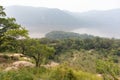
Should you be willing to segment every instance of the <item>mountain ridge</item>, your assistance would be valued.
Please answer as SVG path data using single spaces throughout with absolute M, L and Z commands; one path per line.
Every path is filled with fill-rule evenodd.
M 51 31 L 57 31 L 55 30 L 66 31 L 71 31 L 82 28 L 90 28 L 88 29 L 94 28 L 98 30 L 102 33 L 107 34 L 105 33 L 112 35 L 111 33 L 114 33 L 116 37 L 117 36 L 119 36 L 115 34 L 118 33 L 119 33 L 119 29 L 118 29 L 120 25 L 120 19 L 119 21 L 120 15 L 120 9 L 116 9 L 104 11 L 92 11 L 81 13 L 77 13 L 66 11 L 65 11 L 55 8 L 50 9 L 52 8 L 39 7 L 21 6 L 14 6 L 10 7 L 6 7 L 6 12 L 8 16 L 15 17 L 18 23 L 19 23 L 27 28 L 30 32 L 30 34 L 32 34 L 36 33 L 45 35 L 47 33 Z

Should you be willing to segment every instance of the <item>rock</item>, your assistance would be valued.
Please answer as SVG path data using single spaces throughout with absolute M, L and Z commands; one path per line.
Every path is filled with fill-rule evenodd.
M 22 57 L 22 59 L 29 61 L 31 61 L 31 59 L 27 57 Z
M 27 61 L 17 61 L 13 63 L 12 66 L 19 68 L 20 67 L 32 67 L 36 66 L 32 63 Z
M 16 70 L 19 68 L 13 66 L 11 67 L 7 67 L 4 71 Z
M 23 54 L 19 54 L 15 53 L 17 54 L 12 54 L 8 55 L 14 60 L 18 60 L 20 57 L 24 57 L 24 55 Z
M 41 65 L 47 68 L 55 67 L 59 65 L 60 64 L 52 61 L 51 63 L 45 65 Z
M 102 77 L 102 74 L 97 74 L 98 77 Z
M 4 71 L 16 70 L 20 68 L 27 67 L 31 67 L 31 68 L 35 66 L 33 63 L 26 61 L 17 61 L 13 63 L 12 62 L 11 66 L 7 67 Z

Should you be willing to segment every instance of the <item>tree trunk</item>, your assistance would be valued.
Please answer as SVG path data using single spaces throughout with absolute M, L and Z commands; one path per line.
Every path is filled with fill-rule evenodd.
M 31 57 L 35 60 L 35 63 L 36 67 L 40 67 L 40 60 L 38 59 L 39 58 L 32 55 Z
M 39 63 L 40 62 L 36 61 L 36 67 L 39 67 Z
M 36 60 L 36 67 L 40 67 L 40 63 L 41 65 L 40 60 L 40 55 L 39 52 Z

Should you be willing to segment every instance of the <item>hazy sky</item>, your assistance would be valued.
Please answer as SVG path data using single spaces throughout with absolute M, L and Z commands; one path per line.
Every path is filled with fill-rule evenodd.
M 106 10 L 111 9 L 120 8 L 120 0 L 0 0 L 0 5 L 6 6 L 17 5 L 31 6 L 38 7 L 45 7 L 54 8 L 58 8 L 63 10 L 67 10 L 76 12 L 80 12 L 92 10 Z

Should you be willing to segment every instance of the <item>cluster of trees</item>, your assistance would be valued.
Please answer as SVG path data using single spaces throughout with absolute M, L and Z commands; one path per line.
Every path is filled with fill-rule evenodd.
M 46 35 L 46 39 L 44 38 L 45 39 L 41 39 L 42 43 L 48 44 L 52 45 L 56 48 L 57 52 L 58 53 L 62 51 L 63 51 L 71 49 L 79 50 L 82 49 L 89 50 L 93 49 L 98 50 L 106 50 L 119 49 L 120 45 L 120 40 L 118 39 L 111 38 L 113 39 L 106 38 L 102 38 L 89 35 L 80 35 L 76 33 L 68 32 L 58 31 L 55 31 L 51 32 Z
M 80 39 L 73 38 L 61 39 L 53 40 L 52 38 L 52 40 L 48 38 L 46 38 L 40 39 L 41 43 L 43 44 L 47 44 L 52 46 L 56 49 L 56 53 L 60 53 L 60 52 L 72 49 L 78 50 L 82 49 L 89 50 L 95 49 L 94 50 L 100 51 L 104 50 L 103 51 L 107 50 L 106 51 L 112 50 L 116 50 L 117 51 L 116 55 L 120 55 L 119 54 L 120 40 L 118 39 L 112 39 L 106 38 L 95 37 L 91 38 L 88 38 L 84 39 L 78 38 Z

